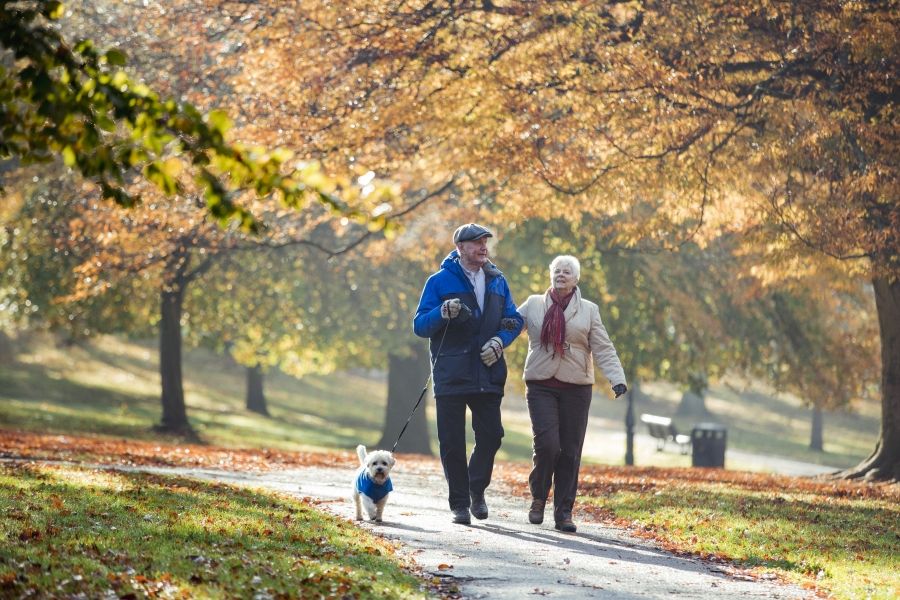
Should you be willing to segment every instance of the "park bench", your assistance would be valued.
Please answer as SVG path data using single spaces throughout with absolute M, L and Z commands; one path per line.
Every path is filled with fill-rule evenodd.
M 641 421 L 647 425 L 650 436 L 656 439 L 657 443 L 657 451 L 664 450 L 666 442 L 671 441 L 677 443 L 680 448 L 681 454 L 687 454 L 691 443 L 690 436 L 678 433 L 677 429 L 670 418 L 663 417 L 649 414 L 641 414 Z

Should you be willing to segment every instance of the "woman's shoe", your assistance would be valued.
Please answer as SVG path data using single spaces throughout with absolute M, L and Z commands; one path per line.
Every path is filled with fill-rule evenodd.
M 546 501 L 545 499 L 539 499 L 533 498 L 528 515 L 529 522 L 533 524 L 542 524 L 544 517 L 544 513 Z
M 577 531 L 577 527 L 576 526 L 571 519 L 565 519 L 558 521 L 556 521 L 555 526 L 556 529 L 564 532 L 573 533 Z

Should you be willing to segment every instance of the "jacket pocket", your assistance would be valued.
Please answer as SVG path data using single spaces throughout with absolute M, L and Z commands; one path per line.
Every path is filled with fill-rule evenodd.
M 457 384 L 469 382 L 473 379 L 473 375 L 471 371 L 471 353 L 467 350 L 462 352 L 444 353 L 439 355 L 434 365 L 434 380 L 446 384 Z
M 492 385 L 504 385 L 508 374 L 507 367 L 505 359 L 500 359 L 495 364 L 488 368 L 489 374 L 489 380 Z
M 581 369 L 586 377 L 590 375 L 591 356 L 590 352 L 578 346 L 570 346 L 571 358 L 575 363 L 580 365 Z

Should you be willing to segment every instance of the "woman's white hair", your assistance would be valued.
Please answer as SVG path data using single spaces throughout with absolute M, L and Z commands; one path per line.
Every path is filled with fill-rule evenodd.
M 570 266 L 574 274 L 576 280 L 580 280 L 580 275 L 581 269 L 579 260 L 575 257 L 570 255 L 559 255 L 552 260 L 549 266 L 550 272 L 551 274 L 556 267 L 563 264 Z

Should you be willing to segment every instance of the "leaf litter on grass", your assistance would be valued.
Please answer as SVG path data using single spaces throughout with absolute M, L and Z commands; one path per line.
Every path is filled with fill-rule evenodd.
M 635 535 L 651 539 L 670 551 L 749 569 L 758 576 L 782 578 L 836 597 L 894 598 L 900 584 L 900 555 L 897 551 L 900 532 L 900 485 L 818 478 L 801 478 L 711 469 L 606 468 L 588 467 L 583 472 L 579 502 L 581 511 L 605 522 L 626 528 Z
M 628 529 L 632 534 L 652 539 L 673 553 L 692 555 L 725 565 L 734 573 L 750 571 L 754 576 L 786 578 L 815 589 L 830 591 L 856 590 L 862 593 L 898 585 L 889 574 L 900 572 L 896 552 L 883 552 L 880 547 L 897 548 L 900 533 L 897 529 L 900 486 L 821 478 L 801 478 L 717 469 L 608 467 L 582 466 L 578 515 Z M 63 460 L 85 460 L 112 464 L 196 467 L 248 471 L 259 471 L 315 466 L 355 469 L 357 459 L 352 451 L 321 453 L 224 448 L 199 444 L 161 443 L 82 436 L 63 436 L 0 430 L 0 455 Z M 497 462 L 494 479 L 514 494 L 526 496 L 530 464 Z M 769 525 L 780 520 L 792 526 L 809 523 L 802 541 L 810 547 L 801 554 L 783 542 L 792 539 L 788 532 Z M 402 458 L 407 469 L 428 471 L 440 468 L 435 458 L 407 455 Z
M 25 463 L 0 464 L 0 534 L 20 543 L 0 546 L 0 596 L 22 596 L 151 597 L 242 596 L 252 592 L 255 597 L 290 598 L 329 596 L 426 598 L 424 579 L 412 576 L 392 545 L 343 520 L 321 512 L 296 498 L 184 478 L 141 473 L 123 473 L 74 466 Z

